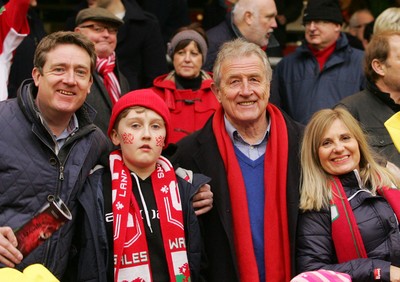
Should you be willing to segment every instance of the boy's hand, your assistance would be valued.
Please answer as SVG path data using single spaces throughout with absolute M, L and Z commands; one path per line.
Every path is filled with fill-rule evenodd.
M 208 184 L 204 184 L 204 185 L 200 187 L 198 191 L 193 198 L 193 206 L 195 210 L 195 214 L 198 216 L 210 211 L 213 206 L 213 194 L 211 191 L 210 185 Z
M 18 244 L 17 240 L 14 233 L 10 227 L 4 226 L 6 227 L 0 227 L 0 262 L 9 267 L 13 267 L 16 265 L 14 264 L 19 264 L 23 258 L 23 257 L 19 250 L 16 248 Z

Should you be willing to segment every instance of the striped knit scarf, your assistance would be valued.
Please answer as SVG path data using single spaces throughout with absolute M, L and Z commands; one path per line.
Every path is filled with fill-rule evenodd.
M 270 103 L 267 108 L 271 123 L 271 133 L 264 158 L 265 166 L 264 176 L 265 190 L 264 232 L 265 250 L 265 272 L 267 281 L 289 281 L 291 277 L 289 233 L 288 232 L 286 196 L 286 187 L 288 152 L 288 140 L 286 124 L 281 112 Z M 234 238 L 234 242 L 239 270 L 240 281 L 259 281 L 258 269 L 254 252 L 248 208 L 251 199 L 247 199 L 244 181 L 234 150 L 231 140 L 226 131 L 224 124 L 224 114 L 221 106 L 216 112 L 213 119 L 213 130 L 224 165 L 227 177 L 232 208 Z
M 114 72 L 115 62 L 115 52 L 114 52 L 107 58 L 97 58 L 96 65 L 96 71 L 103 77 L 103 81 L 111 100 L 113 106 L 116 103 L 121 95 L 121 91 L 119 82 Z
M 110 154 L 110 166 L 112 178 L 112 188 L 113 202 L 112 206 L 114 218 L 114 281 L 140 281 L 151 282 L 152 278 L 150 265 L 151 261 L 149 255 L 145 229 L 138 204 L 133 194 L 132 189 L 138 189 L 139 185 L 137 177 L 135 177 L 136 183 L 132 184 L 132 180 L 129 169 L 123 164 L 121 151 L 117 150 Z M 159 215 L 161 230 L 169 273 L 170 281 L 190 281 L 190 273 L 187 255 L 181 202 L 178 187 L 174 170 L 170 162 L 165 158 L 161 156 L 157 161 L 156 168 L 151 176 L 152 184 Z M 142 213 L 146 214 L 146 210 Z

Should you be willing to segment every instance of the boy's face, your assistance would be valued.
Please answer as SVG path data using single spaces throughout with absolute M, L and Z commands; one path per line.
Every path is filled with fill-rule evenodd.
M 124 163 L 130 170 L 140 175 L 144 174 L 149 175 L 155 168 L 156 161 L 160 156 L 163 148 L 166 135 L 166 129 L 165 124 L 161 116 L 152 110 L 143 108 L 136 108 L 129 111 L 126 117 L 121 119 L 117 127 L 111 134 L 111 138 L 113 143 L 121 148 Z

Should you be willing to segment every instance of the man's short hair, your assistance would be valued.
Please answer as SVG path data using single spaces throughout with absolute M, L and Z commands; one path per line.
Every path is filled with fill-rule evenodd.
M 239 0 L 234 6 L 232 11 L 234 16 L 236 20 L 243 20 L 244 15 L 246 12 L 250 12 L 255 14 L 256 15 L 257 15 L 258 9 L 257 10 L 257 5 L 261 5 L 259 4 L 259 0 L 255 1 L 255 0 L 250 1 L 248 0 Z
M 69 31 L 58 31 L 50 34 L 43 38 L 38 45 L 35 51 L 34 58 L 34 66 L 39 69 L 40 73 L 42 73 L 43 66 L 45 65 L 47 58 L 47 54 L 58 46 L 61 45 L 75 45 L 85 50 L 88 54 L 90 58 L 90 68 L 91 74 L 95 69 L 97 56 L 96 55 L 94 45 L 87 37 L 81 34 Z
M 365 51 L 364 58 L 364 70 L 366 78 L 372 82 L 376 82 L 381 76 L 375 72 L 371 65 L 372 61 L 376 59 L 382 63 L 385 63 L 389 55 L 390 49 L 389 39 L 394 36 L 400 36 L 400 31 L 387 31 L 376 34 L 374 34 Z
M 248 57 L 253 54 L 260 58 L 260 62 L 261 61 L 265 68 L 265 73 L 267 81 L 271 81 L 272 77 L 272 70 L 266 54 L 259 46 L 253 43 L 249 42 L 242 38 L 237 38 L 237 39 L 230 41 L 224 43 L 220 49 L 216 58 L 213 70 L 213 78 L 215 83 L 218 88 L 221 82 L 221 66 L 224 61 L 228 59 L 240 57 Z

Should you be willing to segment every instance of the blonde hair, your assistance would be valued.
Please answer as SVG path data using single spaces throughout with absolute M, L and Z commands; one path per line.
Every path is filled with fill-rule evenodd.
M 383 31 L 389 31 L 387 30 L 396 31 L 400 31 L 400 8 L 394 7 L 390 7 L 392 8 L 388 8 L 381 13 L 376 19 L 375 24 L 374 22 L 373 34 L 376 34 Z
M 360 154 L 360 176 L 363 183 L 373 194 L 378 187 L 388 186 L 389 187 L 396 183 L 396 179 L 388 170 L 376 162 L 374 153 L 369 146 L 365 135 L 357 120 L 346 110 L 342 108 L 326 109 L 316 112 L 312 117 L 305 129 L 303 140 L 301 146 L 301 161 L 302 167 L 300 197 L 300 209 L 304 211 L 311 210 L 315 210 L 319 211 L 322 208 L 328 208 L 332 197 L 331 192 L 331 185 L 332 175 L 328 174 L 322 167 L 320 162 L 318 153 L 323 136 L 335 120 L 340 120 L 347 127 L 358 143 Z

